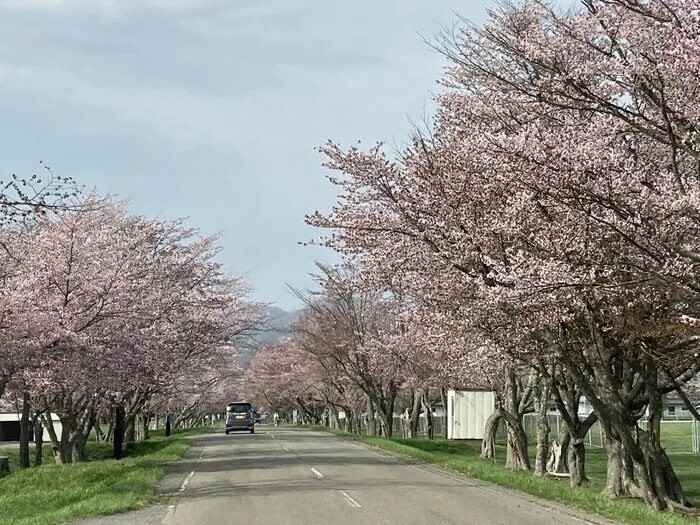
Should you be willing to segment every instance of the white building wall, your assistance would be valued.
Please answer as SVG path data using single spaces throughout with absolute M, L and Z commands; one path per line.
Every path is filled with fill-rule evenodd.
M 495 397 L 493 392 L 469 391 L 461 391 L 449 390 L 447 394 L 447 439 L 482 439 L 484 434 L 484 428 L 487 420 L 495 410 Z
M 21 419 L 21 414 L 15 413 L 0 413 L 0 422 L 7 421 L 15 421 L 19 422 Z M 56 413 L 52 413 L 51 415 L 56 435 L 60 438 L 62 430 L 62 426 L 59 418 Z M 44 426 L 43 433 L 43 442 L 50 442 L 50 437 L 48 431 Z M 33 433 L 31 436 L 31 441 L 33 441 Z

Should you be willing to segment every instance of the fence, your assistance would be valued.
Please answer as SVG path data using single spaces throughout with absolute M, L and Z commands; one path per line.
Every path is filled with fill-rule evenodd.
M 696 420 L 672 420 L 664 419 L 661 423 L 661 442 L 667 453 L 672 454 L 700 454 L 700 423 Z M 591 447 L 603 447 L 602 431 L 600 425 L 596 422 L 585 436 L 584 443 Z M 533 442 L 536 438 L 536 418 L 534 414 L 526 414 L 523 419 L 523 426 L 529 441 Z M 550 429 L 550 439 L 557 439 L 563 424 L 561 416 L 557 414 L 550 414 L 548 417 Z M 502 443 L 506 441 L 506 427 L 504 421 L 500 421 L 495 441 Z M 641 428 L 646 428 L 648 422 L 644 419 L 640 421 Z
M 394 415 L 393 420 L 392 434 L 394 438 L 408 437 L 405 431 L 406 420 L 397 415 Z M 446 418 L 443 416 L 433 415 L 433 432 L 435 437 L 439 437 L 443 436 L 446 423 Z M 424 414 L 419 415 L 418 430 L 418 437 L 428 437 L 427 420 Z M 367 434 L 366 420 L 362 419 L 358 422 L 359 426 L 359 434 Z

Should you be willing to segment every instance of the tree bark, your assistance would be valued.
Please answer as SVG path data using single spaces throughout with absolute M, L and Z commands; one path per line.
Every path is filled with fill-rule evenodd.
M 169 413 L 167 415 L 166 413 L 165 430 L 165 436 L 168 437 L 170 436 L 172 431 L 171 426 L 171 417 Z
M 430 404 L 429 397 L 429 389 L 424 389 L 421 398 L 423 407 L 426 414 L 426 432 L 428 439 L 434 439 L 434 432 L 433 419 L 432 408 Z
M 72 420 L 68 417 L 61 417 L 61 433 L 59 445 L 61 463 L 64 464 L 72 463 L 73 457 L 72 452 L 73 446 L 71 440 L 71 434 L 74 426 Z
M 42 421 L 41 412 L 35 410 L 34 417 L 34 433 L 35 451 L 34 466 L 36 467 L 41 466 L 43 458 L 43 428 Z
M 22 406 L 20 422 L 20 439 L 19 462 L 20 468 L 25 469 L 30 468 L 30 458 L 29 445 L 32 432 L 30 417 L 31 402 L 29 393 L 25 391 L 23 394 Z
M 528 441 L 527 436 L 522 425 L 522 420 L 509 421 L 506 416 L 507 426 L 507 441 L 506 464 L 506 468 L 510 470 L 516 471 L 520 470 L 525 471 L 530 470 L 531 468 L 528 452 Z
M 46 411 L 47 417 L 44 413 L 41 416 L 42 421 L 49 435 L 51 442 L 54 458 L 57 464 L 63 464 L 63 459 L 60 452 L 60 442 L 54 427 L 51 413 L 50 408 Z
M 149 425 L 152 418 L 152 416 L 144 414 L 142 419 L 143 427 L 142 426 L 143 438 L 145 440 L 149 440 L 150 438 L 150 434 Z
M 366 410 L 367 428 L 366 432 L 368 436 L 372 436 L 376 435 L 376 425 L 374 415 L 374 404 L 368 394 L 366 397 Z
M 447 414 L 447 388 L 440 388 L 440 395 L 442 403 L 444 415 L 443 418 L 443 439 L 448 439 Z
M 603 443 L 607 454 L 607 468 L 606 485 L 603 492 L 606 495 L 613 498 L 624 497 L 644 497 L 634 480 L 634 473 L 632 459 L 629 454 L 624 448 L 622 443 L 619 437 L 615 436 L 613 430 L 603 427 L 602 432 Z
M 73 437 L 72 442 L 72 451 L 71 449 L 72 462 L 83 462 L 88 460 L 87 442 L 83 433 L 78 431 Z
M 586 474 L 585 463 L 585 446 L 583 441 L 583 437 L 578 437 L 574 438 L 570 438 L 570 443 L 567 452 L 567 464 L 569 472 L 569 479 L 571 487 L 581 486 L 588 483 L 589 481 Z
M 550 460 L 547 465 L 547 472 L 554 475 L 563 474 L 569 474 L 568 463 L 568 451 L 571 439 L 571 436 L 565 422 L 563 423 L 557 440 L 552 441 Z
M 411 410 L 409 424 L 409 437 L 413 438 L 417 437 L 419 424 L 420 419 L 419 418 L 421 410 L 421 404 L 422 394 L 423 394 L 421 389 L 416 388 L 413 391 L 412 405 Z
M 540 476 L 545 476 L 547 473 L 547 463 L 549 452 L 549 440 L 550 430 L 548 414 L 550 395 L 550 390 L 543 378 L 540 378 L 536 387 L 534 397 L 536 424 L 536 453 L 534 474 Z
M 137 414 L 131 414 L 125 418 L 125 424 L 124 441 L 127 443 L 132 443 L 136 441 L 136 424 Z
M 94 425 L 96 441 L 106 441 L 107 437 L 102 430 L 101 421 L 101 419 L 99 415 L 95 417 L 95 423 Z
M 528 451 L 528 439 L 523 426 L 524 404 L 529 395 L 523 392 L 516 370 L 511 369 L 506 372 L 506 402 L 501 411 L 507 427 L 506 469 L 517 471 L 521 470 L 526 471 L 531 469 Z M 535 372 L 531 371 L 531 381 Z
M 490 415 L 485 424 L 484 436 L 482 440 L 482 446 L 481 459 L 494 459 L 495 455 L 494 444 L 497 431 L 502 418 L 502 411 L 499 407 Z
M 113 453 L 114 459 L 119 460 L 123 459 L 123 443 L 125 427 L 125 411 L 123 405 L 119 404 L 115 408 L 114 440 L 113 441 Z

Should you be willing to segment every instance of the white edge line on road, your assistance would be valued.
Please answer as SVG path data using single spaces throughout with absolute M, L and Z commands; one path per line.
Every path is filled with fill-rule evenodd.
M 187 477 L 182 484 L 179 490 L 180 492 L 184 492 L 195 473 L 195 471 L 191 471 Z
M 165 524 L 175 513 L 176 507 L 175 505 L 170 505 L 166 514 L 163 518 L 161 522 L 161 523 Z
M 272 438 L 274 438 L 274 435 L 270 433 L 271 434 L 267 434 Z
M 199 460 L 202 460 L 206 452 L 208 445 L 205 445 L 205 446 L 202 452 L 199 457 Z
M 318 477 L 321 478 L 325 477 L 319 471 L 314 468 L 309 469 Z
M 288 452 L 289 452 L 289 449 L 285 446 L 283 446 L 283 449 Z
M 355 508 L 360 508 L 361 506 L 360 504 L 345 492 L 342 490 L 338 491 L 350 505 L 351 506 Z

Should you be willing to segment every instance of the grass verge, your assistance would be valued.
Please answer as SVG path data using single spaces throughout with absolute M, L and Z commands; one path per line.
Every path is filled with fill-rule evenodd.
M 395 453 L 447 468 L 480 480 L 487 481 L 545 499 L 561 503 L 631 525 L 698 525 L 698 521 L 670 512 L 659 513 L 634 500 L 615 500 L 602 495 L 606 474 L 606 453 L 600 448 L 588 448 L 586 452 L 586 469 L 591 482 L 587 487 L 571 488 L 567 479 L 545 478 L 536 477 L 530 472 L 512 472 L 505 469 L 505 446 L 496 446 L 496 460 L 480 460 L 481 443 L 473 441 L 450 441 L 441 439 L 429 440 L 424 438 L 404 439 L 390 439 L 349 434 L 322 426 L 306 426 L 312 430 L 330 432 Z M 671 461 L 690 501 L 700 502 L 700 478 L 697 474 L 700 469 L 700 457 L 687 454 L 671 455 Z M 534 450 L 530 451 L 534 462 Z
M 203 433 L 205 428 L 176 430 L 167 439 L 162 431 L 151 432 L 151 439 L 127 445 L 124 450 L 125 456 L 120 462 L 110 459 L 112 451 L 110 443 L 88 442 L 89 462 L 56 466 L 50 447 L 44 446 L 44 458 L 42 467 L 23 470 L 18 468 L 18 449 L 0 449 L 0 455 L 9 456 L 11 474 L 0 479 L 0 522 L 4 525 L 52 525 L 94 516 L 109 514 L 142 508 L 157 499 L 154 489 L 157 481 L 163 475 L 166 464 L 181 458 L 191 443 L 189 437 Z

